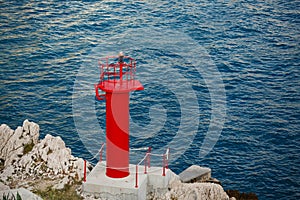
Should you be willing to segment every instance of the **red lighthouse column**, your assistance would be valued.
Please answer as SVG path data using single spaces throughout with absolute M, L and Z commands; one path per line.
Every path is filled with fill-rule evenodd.
M 129 175 L 129 92 L 136 90 L 143 90 L 144 88 L 138 80 L 135 80 L 135 69 L 136 65 L 134 59 L 121 55 L 118 57 L 104 57 L 105 63 L 100 63 L 100 70 L 101 70 L 99 83 L 95 85 L 96 93 L 96 97 L 98 100 L 102 100 L 104 95 L 100 95 L 98 88 L 105 92 L 106 106 L 106 175 L 112 178 L 122 178 Z M 119 58 L 118 63 L 112 64 L 109 60 Z M 124 58 L 129 60 L 131 62 L 127 63 L 123 62 Z
M 106 95 L 106 145 L 107 159 L 106 164 L 107 166 L 106 175 L 113 178 L 118 178 L 125 177 L 129 175 L 129 117 L 129 92 L 107 92 Z

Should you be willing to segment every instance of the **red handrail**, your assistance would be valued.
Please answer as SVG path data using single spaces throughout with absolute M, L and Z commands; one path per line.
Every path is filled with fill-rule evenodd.
M 165 158 L 165 154 L 163 154 L 163 171 L 162 176 L 163 176 L 167 175 L 165 173 L 165 167 L 166 169 L 165 165 L 165 161 L 166 159 Z
M 84 160 L 84 176 L 83 181 L 86 182 L 86 160 Z
M 117 79 L 115 78 L 119 77 L 119 79 L 122 79 L 122 77 L 125 73 L 127 75 L 126 78 L 128 80 L 134 80 L 136 69 L 136 64 L 135 59 L 132 58 L 127 56 L 125 56 L 123 57 L 130 60 L 130 62 L 128 63 L 112 63 L 108 62 L 112 59 L 115 59 L 119 57 L 117 56 L 108 56 L 104 58 L 102 58 L 100 59 L 98 63 L 99 63 L 100 73 L 100 79 L 99 83 L 101 84 L 103 81 L 107 80 L 111 80 L 116 81 Z M 109 70 L 113 68 L 113 72 L 112 72 Z M 123 71 L 126 67 L 126 71 L 124 73 Z M 105 62 L 100 62 L 103 60 L 105 60 Z M 128 76 L 129 74 L 129 78 Z
M 136 179 L 135 188 L 138 188 L 138 165 L 136 165 Z

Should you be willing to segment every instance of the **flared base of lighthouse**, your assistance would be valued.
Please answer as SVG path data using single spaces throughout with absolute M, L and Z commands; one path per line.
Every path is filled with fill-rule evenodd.
M 130 172 L 128 176 L 123 178 L 111 178 L 106 175 L 106 162 L 102 161 L 97 164 L 86 178 L 86 182 L 84 182 L 82 188 L 84 196 L 89 196 L 93 198 L 101 199 L 118 200 L 146 200 L 147 193 L 151 192 L 150 189 L 163 189 L 167 190 L 170 180 L 174 179 L 177 175 L 170 170 L 171 169 L 166 169 L 165 176 L 162 176 L 162 167 L 154 167 L 148 168 L 148 172 L 146 175 L 144 172 L 144 166 L 138 166 L 138 178 L 136 183 L 136 165 L 129 165 Z
M 126 170 L 118 170 L 114 169 L 106 168 L 106 175 L 111 178 L 124 178 L 128 176 L 130 175 L 128 174 L 130 174 L 128 169 Z

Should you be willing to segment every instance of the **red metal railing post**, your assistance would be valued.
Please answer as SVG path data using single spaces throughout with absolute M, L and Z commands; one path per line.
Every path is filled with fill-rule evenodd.
M 84 160 L 84 176 L 83 181 L 86 182 L 86 160 Z
M 116 81 L 116 67 L 114 67 L 114 81 Z
M 146 157 L 144 161 L 144 174 L 147 174 L 147 162 L 149 154 L 147 153 L 146 152 Z
M 135 188 L 138 188 L 138 165 L 136 165 L 136 177 Z
M 165 176 L 165 154 L 163 154 L 163 172 L 162 176 Z
M 147 164 L 145 159 L 144 164 L 144 174 L 147 174 Z
M 119 63 L 120 70 L 119 68 L 120 72 L 119 70 L 120 75 L 118 76 L 120 76 L 120 80 L 122 80 L 123 74 L 123 63 Z M 122 83 L 122 82 L 121 81 L 121 83 Z

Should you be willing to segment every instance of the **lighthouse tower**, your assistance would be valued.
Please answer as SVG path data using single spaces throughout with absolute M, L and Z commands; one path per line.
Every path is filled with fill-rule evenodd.
M 100 155 L 100 160 L 92 170 L 86 176 L 87 172 L 86 161 L 84 162 L 83 175 L 84 173 L 82 190 L 84 195 L 95 195 L 104 199 L 118 200 L 122 199 L 127 200 L 146 200 L 147 194 L 153 190 L 168 188 L 170 181 L 176 176 L 168 167 L 169 153 L 169 149 L 163 154 L 152 154 L 150 146 L 145 156 L 137 163 L 129 163 L 129 93 L 133 91 L 145 89 L 139 81 L 135 79 L 136 63 L 134 59 L 121 53 L 116 56 L 110 56 L 100 59 L 99 63 L 100 71 L 100 80 L 95 86 L 96 100 L 101 101 L 106 101 L 106 161 L 102 161 L 102 150 L 104 146 L 103 144 L 99 151 Z M 150 165 L 150 160 L 153 160 L 153 155 L 162 160 L 160 166 Z
M 99 60 L 100 74 L 100 79 L 99 83 L 95 85 L 96 97 L 97 100 L 106 100 L 106 175 L 111 178 L 123 178 L 129 176 L 129 93 L 132 91 L 144 89 L 141 83 L 135 79 L 136 63 L 134 59 L 124 55 L 121 51 L 118 56 L 109 56 Z M 101 95 L 101 91 L 105 93 Z

